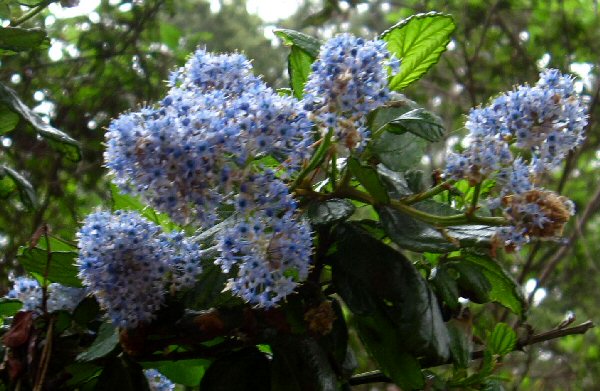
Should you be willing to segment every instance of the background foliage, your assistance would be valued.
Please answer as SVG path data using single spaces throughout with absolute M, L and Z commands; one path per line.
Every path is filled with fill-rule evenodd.
M 48 224 L 54 235 L 72 239 L 81 219 L 97 204 L 112 205 L 110 191 L 101 166 L 103 131 L 109 120 L 126 110 L 159 98 L 166 90 L 163 82 L 172 68 L 182 64 L 188 54 L 199 44 L 216 51 L 241 50 L 254 60 L 255 69 L 272 85 L 285 86 L 287 49 L 264 37 L 262 20 L 247 12 L 244 0 L 224 1 L 215 13 L 207 2 L 196 0 L 172 1 L 152 0 L 136 3 L 103 0 L 95 13 L 60 19 L 44 7 L 20 26 L 42 30 L 22 47 L 8 46 L 0 35 L 0 83 L 13 89 L 24 104 L 42 114 L 54 128 L 64 132 L 65 136 L 49 136 L 47 126 L 16 115 L 8 93 L 2 90 L 0 167 L 7 167 L 0 182 L 0 243 L 4 291 L 6 273 L 21 270 L 15 261 L 19 246 L 27 244 L 43 224 Z M 600 50 L 599 14 L 595 0 L 511 1 L 342 1 L 304 2 L 293 16 L 278 25 L 324 38 L 342 30 L 370 37 L 413 13 L 435 10 L 453 15 L 457 27 L 447 52 L 426 77 L 404 90 L 407 96 L 441 116 L 446 129 L 444 140 L 427 147 L 427 156 L 420 161 L 425 172 L 442 167 L 445 148 L 458 142 L 467 110 L 517 83 L 535 81 L 541 65 L 579 74 L 581 91 L 590 102 L 590 122 L 586 144 L 567 159 L 563 170 L 547 178 L 548 187 L 569 195 L 578 205 L 578 214 L 569 227 L 563 244 L 533 244 L 515 256 L 504 259 L 515 279 L 526 286 L 529 299 L 528 322 L 541 330 L 550 329 L 573 313 L 579 320 L 598 319 L 598 261 L 600 225 L 596 212 L 600 204 L 600 189 L 597 182 L 599 132 L 596 123 L 600 90 L 597 67 Z M 499 373 L 513 389 L 598 389 L 600 381 L 600 369 L 596 364 L 600 354 L 600 332 L 595 328 L 583 336 L 573 336 L 531 347 L 507 356 Z M 457 327 L 492 324 L 498 321 L 515 322 L 506 309 L 474 308 Z M 0 5 L 0 18 L 17 20 L 30 10 L 10 2 Z M 355 335 L 350 335 L 358 356 L 359 372 L 377 368 L 365 352 Z M 381 327 L 381 322 L 373 319 L 374 324 L 361 324 L 358 328 Z M 81 145 L 81 160 L 75 151 L 71 138 Z M 282 346 L 282 351 L 294 350 L 289 346 Z

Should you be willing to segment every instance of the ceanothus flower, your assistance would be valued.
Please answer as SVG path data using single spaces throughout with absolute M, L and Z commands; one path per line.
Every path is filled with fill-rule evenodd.
M 226 273 L 236 270 L 236 277 L 229 279 L 227 287 L 232 293 L 257 306 L 267 308 L 272 307 L 294 291 L 299 281 L 305 280 L 308 276 L 312 245 L 310 226 L 306 221 L 297 219 L 290 210 L 281 216 L 269 216 L 262 211 L 258 211 L 251 216 L 243 218 L 224 231 L 219 242 L 220 255 L 215 262 Z
M 523 161 L 513 166 L 513 157 L 509 149 L 509 144 L 513 143 L 515 147 L 527 150 L 531 155 L 528 171 L 534 177 L 554 168 L 562 162 L 567 153 L 583 141 L 587 117 L 586 110 L 574 88 L 573 79 L 569 76 L 563 75 L 557 70 L 551 69 L 540 73 L 540 79 L 535 86 L 523 85 L 494 99 L 489 106 L 472 110 L 466 125 L 471 143 L 463 153 L 450 155 L 446 171 L 447 175 L 456 179 L 466 178 L 477 183 L 499 170 L 501 174 L 500 179 L 518 176 L 525 178 L 521 173 L 509 173 L 518 166 L 519 171 L 523 171 Z
M 520 194 L 509 195 L 502 198 L 502 203 L 505 216 L 509 219 L 512 226 L 500 228 L 497 232 L 497 238 L 504 246 L 510 250 L 518 249 L 524 244 L 528 243 L 532 236 L 544 240 L 552 240 L 561 236 L 564 226 L 575 211 L 572 201 L 551 191 L 537 189 L 533 189 Z
M 323 133 L 327 133 L 328 129 L 334 129 L 336 139 L 349 149 L 363 148 L 369 133 L 366 127 L 365 118 L 367 114 L 387 101 L 390 93 L 388 86 L 388 66 L 397 69 L 399 63 L 392 58 L 383 40 L 368 41 L 346 33 L 335 36 L 322 45 L 317 59 L 312 66 L 312 71 L 305 85 L 303 101 L 307 110 L 313 112 L 313 118 L 321 128 Z
M 41 284 L 35 279 L 24 277 L 18 277 L 13 280 L 13 288 L 8 292 L 6 297 L 12 299 L 17 299 L 23 303 L 22 311 L 33 311 L 36 313 L 40 313 L 42 309 L 43 294 Z M 81 288 L 71 287 L 66 286 L 56 283 L 50 283 L 47 289 L 47 312 L 65 311 L 72 312 L 85 296 L 85 290 Z
M 85 284 L 107 311 L 114 324 L 121 327 L 133 328 L 142 323 L 151 321 L 165 300 L 165 285 L 171 281 L 176 289 L 192 285 L 201 270 L 200 262 L 201 252 L 197 246 L 188 242 L 180 233 L 165 234 L 160 227 L 140 216 L 137 212 L 118 211 L 113 214 L 106 212 L 98 212 L 89 214 L 77 235 L 79 239 L 79 256 L 77 261 L 80 271 L 79 275 Z
M 112 122 L 107 133 L 107 149 L 105 153 L 105 162 L 120 189 L 139 195 L 157 210 L 167 213 L 176 223 L 187 224 L 193 222 L 202 227 L 211 226 L 220 219 L 218 209 L 232 200 L 230 196 L 253 173 L 250 165 L 254 159 L 269 155 L 278 159 L 289 173 L 299 169 L 303 161 L 309 157 L 310 134 L 312 125 L 300 103 L 291 97 L 280 96 L 258 79 L 250 75 L 250 63 L 241 55 L 215 55 L 199 50 L 173 80 L 173 87 L 157 107 L 143 109 L 138 112 L 125 114 Z
M 149 389 L 152 391 L 171 391 L 175 389 L 175 384 L 163 375 L 156 369 L 147 369 L 143 371 L 148 381 Z

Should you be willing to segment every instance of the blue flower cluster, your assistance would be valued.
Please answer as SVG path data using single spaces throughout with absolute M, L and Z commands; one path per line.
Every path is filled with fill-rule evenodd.
M 367 114 L 388 100 L 390 92 L 388 86 L 388 66 L 397 71 L 400 63 L 391 57 L 384 41 L 380 40 L 368 41 L 346 33 L 338 35 L 322 45 L 318 58 L 312 65 L 312 71 L 305 86 L 304 107 L 312 113 L 312 117 L 324 134 L 330 129 L 334 129 L 335 139 L 349 150 L 363 148 L 369 133 L 365 123 Z
M 143 371 L 148 381 L 149 389 L 152 391 L 171 391 L 175 389 L 175 384 L 155 369 L 148 369 Z
M 510 177 L 506 171 L 511 169 L 514 160 L 508 145 L 527 150 L 532 156 L 529 167 L 532 175 L 537 175 L 554 168 L 560 164 L 568 152 L 578 146 L 584 140 L 584 130 L 587 124 L 586 109 L 574 89 L 573 79 L 569 76 L 561 74 L 558 70 L 552 69 L 540 73 L 540 79 L 535 86 L 519 86 L 515 90 L 499 96 L 486 107 L 473 109 L 469 115 L 466 126 L 469 131 L 470 144 L 462 154 L 449 154 L 446 171 L 449 176 L 457 179 L 466 178 L 473 183 L 479 183 L 484 178 L 502 169 L 505 177 Z M 524 166 L 519 164 L 520 170 Z
M 160 227 L 150 222 L 135 212 L 118 211 L 113 214 L 106 212 L 98 212 L 89 214 L 78 234 L 79 242 L 79 257 L 77 261 L 80 271 L 80 277 L 91 292 L 95 294 L 100 304 L 105 307 L 114 324 L 118 326 L 131 328 L 153 319 L 156 312 L 164 302 L 165 286 L 171 282 L 176 289 L 192 286 L 201 270 L 200 259 L 202 254 L 198 246 L 190 242 L 180 233 L 176 232 L 169 234 L 164 233 Z
M 43 292 L 41 286 L 37 280 L 25 277 L 18 277 L 13 280 L 13 288 L 8 292 L 6 297 L 12 299 L 17 299 L 23 303 L 22 311 L 32 311 L 36 313 L 40 313 L 42 309 Z M 85 290 L 80 288 L 64 286 L 57 283 L 50 283 L 47 289 L 47 312 L 65 311 L 72 312 L 86 295 Z
M 111 123 L 107 136 L 107 147 L 105 161 L 117 185 L 123 190 L 140 195 L 157 210 L 167 213 L 175 222 L 183 224 L 194 223 L 202 227 L 209 227 L 219 220 L 219 208 L 232 201 L 231 194 L 239 191 L 252 173 L 250 165 L 254 159 L 269 155 L 279 159 L 289 172 L 296 170 L 309 155 L 311 123 L 301 104 L 292 98 L 278 95 L 261 80 L 251 74 L 251 65 L 241 54 L 225 55 L 214 55 L 199 49 L 183 68 L 172 75 L 170 92 L 156 107 L 143 109 L 138 112 L 125 114 Z
M 225 274 L 237 268 L 237 277 L 229 279 L 227 286 L 234 294 L 259 307 L 271 308 L 294 291 L 298 282 L 307 279 L 312 251 L 312 241 L 310 227 L 306 221 L 295 218 L 294 213 L 296 206 L 290 196 L 279 186 L 271 186 L 265 194 L 265 199 L 275 198 L 280 208 L 279 213 L 271 207 L 259 208 L 237 220 L 235 224 L 225 229 L 219 241 L 220 256 L 214 262 L 220 266 Z
M 513 226 L 498 230 L 499 240 L 509 248 L 517 248 L 529 241 L 531 237 L 552 238 L 559 236 L 569 216 L 573 214 L 573 207 L 570 201 L 551 192 L 536 187 L 536 183 L 542 174 L 557 167 L 569 152 L 583 141 L 587 118 L 586 109 L 575 91 L 573 80 L 570 76 L 561 74 L 558 70 L 550 69 L 541 73 L 539 81 L 533 86 L 524 85 L 494 99 L 488 106 L 471 110 L 465 127 L 469 130 L 469 145 L 462 154 L 451 153 L 447 158 L 446 176 L 457 179 L 467 178 L 472 185 L 480 183 L 487 178 L 495 179 L 500 189 L 500 196 L 489 203 L 492 208 L 501 207 Z M 518 154 L 511 152 L 511 145 L 517 149 L 524 150 L 532 157 L 527 161 Z

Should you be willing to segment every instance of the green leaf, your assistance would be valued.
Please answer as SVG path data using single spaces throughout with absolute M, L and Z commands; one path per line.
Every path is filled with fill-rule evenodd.
M 396 331 L 394 324 L 381 313 L 377 313 L 367 316 L 360 316 L 355 318 L 360 337 L 368 351 L 381 367 L 384 374 L 389 377 L 399 386 L 404 390 L 411 390 L 422 389 L 424 385 L 424 380 L 419 363 L 416 358 L 403 350 L 403 341 Z
M 190 387 L 194 387 L 198 386 L 207 369 L 211 363 L 211 360 L 199 359 L 194 359 L 190 360 L 152 362 L 149 368 L 155 368 L 170 380 L 175 383 Z
M 451 319 L 447 324 L 448 330 L 450 337 L 450 347 L 452 355 L 452 359 L 453 363 L 456 367 L 465 369 L 469 367 L 472 349 L 472 326 L 469 324 L 470 320 L 465 320 Z
M 446 265 L 442 265 L 433 269 L 430 280 L 439 299 L 443 301 L 446 305 L 452 309 L 457 309 L 459 306 L 458 297 L 459 299 L 459 292 L 457 282 L 450 274 L 447 269 Z
M 436 298 L 426 282 L 410 261 L 400 253 L 376 239 L 354 224 L 345 223 L 341 225 L 336 232 L 338 251 L 332 255 L 332 278 L 338 292 L 353 313 L 362 316 L 377 314 L 382 308 L 387 317 L 393 322 L 402 344 L 404 351 L 434 361 L 446 362 L 449 354 L 449 339 Z
M 35 273 L 42 276 L 47 275 L 48 281 L 58 283 L 69 286 L 80 287 L 82 286 L 81 282 L 78 277 L 78 269 L 75 264 L 75 260 L 78 254 L 70 251 L 52 251 L 50 254 L 50 261 L 47 251 L 38 247 L 32 248 L 21 247 L 17 258 L 21 266 L 29 273 Z
M 81 157 L 80 147 L 78 142 L 65 133 L 44 122 L 41 118 L 20 100 L 15 91 L 0 83 L 0 102 L 4 104 L 17 113 L 26 121 L 31 125 L 38 134 L 48 140 L 51 146 L 63 153 L 69 159 L 73 161 L 79 161 Z
M 322 202 L 318 201 L 312 202 L 307 209 L 307 215 L 311 223 L 315 225 L 329 225 L 346 219 L 352 215 L 356 208 L 352 203 L 344 199 L 331 199 Z
M 314 60 L 314 58 L 304 50 L 294 44 L 288 57 L 288 70 L 290 81 L 290 85 L 292 89 L 294 96 L 299 99 L 302 99 L 304 87 L 311 71 L 311 66 Z
M 102 368 L 94 363 L 75 363 L 68 365 L 65 369 L 66 372 L 70 377 L 66 384 L 67 386 L 72 387 L 79 386 L 89 382 L 90 381 L 100 375 Z
M 436 228 L 428 224 L 413 218 L 396 210 L 389 206 L 382 205 L 377 207 L 377 211 L 380 217 L 381 224 L 389 237 L 400 247 L 406 249 L 419 252 L 430 252 L 443 253 L 459 249 L 456 243 L 451 242 Z
M 494 301 L 506 307 L 516 314 L 521 315 L 525 307 L 526 303 L 521 290 L 519 286 L 512 276 L 507 272 L 493 259 L 486 255 L 465 252 L 462 256 L 463 258 L 462 262 L 466 262 L 470 267 L 477 268 L 483 273 L 492 286 L 489 292 L 489 298 Z
M 201 380 L 200 387 L 201 391 L 266 391 L 270 390 L 270 363 L 266 356 L 255 348 L 248 348 L 231 353 L 216 360 L 209 366 Z
M 386 186 L 388 190 L 389 195 L 394 198 L 400 198 L 409 195 L 414 193 L 410 188 L 405 178 L 403 173 L 398 172 L 390 170 L 384 164 L 378 164 L 377 167 L 377 171 L 381 180 Z
M 16 127 L 19 121 L 19 116 L 14 112 L 4 105 L 0 105 L 0 135 L 6 134 L 12 130 Z
M 486 303 L 491 300 L 489 294 L 491 290 L 492 286 L 484 273 L 479 268 L 465 262 L 458 262 L 447 264 L 459 273 L 458 283 L 460 290 L 460 295 L 477 303 Z
M 387 42 L 388 50 L 394 55 L 401 60 L 400 71 L 390 79 L 390 90 L 400 90 L 422 77 L 439 59 L 450 41 L 450 37 L 456 27 L 451 16 L 432 12 L 424 14 L 418 14 L 402 21 L 381 34 L 381 39 Z
M 426 142 L 424 139 L 411 133 L 396 134 L 388 132 L 383 132 L 380 136 L 374 139 L 370 142 L 368 147 L 375 157 L 390 169 L 396 171 L 403 171 L 414 167 L 420 163 L 425 150 Z
M 77 360 L 84 362 L 91 361 L 108 355 L 116 348 L 119 343 L 118 329 L 110 323 L 103 323 L 100 327 L 96 338 L 92 344 L 88 349 L 77 356 Z
M 28 207 L 33 208 L 37 205 L 37 198 L 36 193 L 33 187 L 30 182 L 19 173 L 11 168 L 4 165 L 0 165 L 0 179 L 5 177 L 9 178 L 13 185 L 19 192 L 21 201 Z M 11 191 L 1 190 L 2 194 L 8 195 Z M 7 186 L 7 184 L 2 184 L 3 187 Z
M 27 29 L 16 27 L 8 27 L 4 28 L 0 28 L 0 55 L 13 54 L 17 52 L 35 49 L 47 41 L 46 33 L 42 30 L 38 29 Z
M 231 305 L 241 302 L 242 300 L 232 295 L 230 291 L 222 292 L 224 287 L 229 276 L 221 272 L 220 268 L 214 264 L 213 260 L 206 259 L 202 261 L 203 271 L 199 277 L 194 287 L 186 291 L 182 297 L 182 301 L 187 308 L 194 310 L 204 310 L 208 308 L 226 304 Z
M 95 319 L 100 312 L 100 308 L 98 303 L 94 297 L 86 297 L 80 302 L 73 312 L 73 320 L 81 326 L 87 327 L 88 323 Z
M 280 335 L 270 344 L 273 351 L 273 356 L 271 372 L 271 391 L 337 391 L 337 377 L 331 366 L 326 353 L 315 340 L 309 337 L 304 337 L 289 335 Z
M 493 354 L 503 356 L 513 351 L 516 345 L 517 341 L 517 336 L 514 330 L 510 326 L 505 323 L 498 323 L 492 332 L 487 339 L 487 349 Z
M 441 140 L 444 134 L 444 129 L 441 118 L 429 112 L 422 108 L 417 108 L 405 113 L 388 123 L 387 131 L 399 134 L 409 132 L 426 140 L 434 142 Z
M 348 168 L 365 189 L 367 190 L 377 203 L 382 203 L 384 204 L 389 202 L 389 197 L 386 189 L 379 177 L 375 168 L 370 166 L 361 164 L 357 159 L 352 157 L 348 159 Z
M 22 304 L 19 300 L 13 299 L 0 299 L 0 318 L 9 317 L 14 315 L 22 308 Z
M 124 357 L 114 357 L 107 362 L 94 388 L 94 391 L 150 391 L 148 382 L 139 365 Z
M 286 29 L 274 29 L 274 34 L 280 38 L 285 45 L 290 46 L 296 46 L 306 52 L 311 58 L 315 59 L 318 55 L 321 44 L 318 39 L 298 31 Z

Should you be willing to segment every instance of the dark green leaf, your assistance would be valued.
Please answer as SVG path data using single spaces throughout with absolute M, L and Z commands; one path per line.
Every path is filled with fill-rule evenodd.
M 413 193 L 410 188 L 403 174 L 399 172 L 393 171 L 389 169 L 383 164 L 379 164 L 377 167 L 377 171 L 381 180 L 387 188 L 389 195 L 394 198 L 400 198 L 409 195 Z
M 226 274 L 222 273 L 220 268 L 213 263 L 213 260 L 202 260 L 203 271 L 195 285 L 183 295 L 182 300 L 186 307 L 193 310 L 202 310 L 219 305 L 231 305 L 242 302 L 240 299 L 232 295 L 230 291 L 222 292 L 228 278 Z
M 506 307 L 516 314 L 522 314 L 525 303 L 522 292 L 514 278 L 507 272 L 493 259 L 486 255 L 471 253 L 465 253 L 463 256 L 463 261 L 468 263 L 470 267 L 478 268 L 485 276 L 491 284 L 491 289 L 489 292 L 489 298 L 494 301 Z
M 459 248 L 456 243 L 449 241 L 447 237 L 442 234 L 440 230 L 424 222 L 415 219 L 388 206 L 379 206 L 377 210 L 379 214 L 381 223 L 388 236 L 400 247 L 406 249 L 419 252 L 439 252 L 443 253 L 455 250 Z
M 17 258 L 20 264 L 26 271 L 43 276 L 47 274 L 48 281 L 55 282 L 68 286 L 81 287 L 81 282 L 77 276 L 78 272 L 78 268 L 75 264 L 75 260 L 78 254 L 76 252 L 64 251 L 52 251 L 50 257 L 50 261 L 48 261 L 48 251 L 38 248 L 26 248 L 22 247 Z
M 11 168 L 4 165 L 0 165 L 0 178 L 5 177 L 9 178 L 13 184 L 19 192 L 21 201 L 26 205 L 30 207 L 35 207 L 37 204 L 37 198 L 36 193 L 33 187 L 30 182 L 19 173 Z
M 302 99 L 303 95 L 304 86 L 308 78 L 311 71 L 311 65 L 314 60 L 306 51 L 295 45 L 291 47 L 291 51 L 288 57 L 288 70 L 290 81 L 290 85 L 292 89 L 294 96 L 299 99 Z
M 94 297 L 87 297 L 80 302 L 73 312 L 73 320 L 81 326 L 86 327 L 88 323 L 96 318 L 100 312 L 100 308 L 98 303 Z
M 376 314 L 383 308 L 385 313 L 394 324 L 404 350 L 419 357 L 425 357 L 433 361 L 446 361 L 449 354 L 449 339 L 436 298 L 423 278 L 408 259 L 398 252 L 374 238 L 353 224 L 343 224 L 337 231 L 337 251 L 333 256 L 333 281 L 339 293 L 353 313 L 365 316 Z
M 290 336 L 279 336 L 271 345 L 273 352 L 273 357 L 271 375 L 271 391 L 277 391 L 337 391 L 337 379 L 325 352 L 314 339 L 307 337 Z
M 18 300 L 8 299 L 1 299 L 0 302 L 0 318 L 6 317 L 10 317 L 17 313 L 22 307 L 22 303 Z
M 140 366 L 124 357 L 115 357 L 108 361 L 98 379 L 93 391 L 149 391 L 149 386 Z
M 448 330 L 450 337 L 450 346 L 453 364 L 457 367 L 465 369 L 469 367 L 472 349 L 472 328 L 469 320 L 452 319 L 447 324 Z
M 169 361 L 151 363 L 151 367 L 156 369 L 174 383 L 181 384 L 190 387 L 194 387 L 198 386 L 207 369 L 211 363 L 211 361 L 203 359 L 195 359 L 191 360 Z
M 71 387 L 78 386 L 88 382 L 99 375 L 102 369 L 101 367 L 93 363 L 74 363 L 67 366 L 65 370 L 70 376 L 70 377 L 66 384 Z
M 41 45 L 47 40 L 46 34 L 43 30 L 37 29 L 27 29 L 16 27 L 7 27 L 5 28 L 0 28 L 0 55 L 7 54 L 13 54 L 17 52 L 30 50 L 38 48 Z
M 417 136 L 411 133 L 396 134 L 388 132 L 383 132 L 380 136 L 371 141 L 369 148 L 373 154 L 375 156 L 390 169 L 396 171 L 403 171 L 414 167 L 420 163 L 425 150 L 426 142 L 423 138 Z
M 317 39 L 306 34 L 297 31 L 286 29 L 275 29 L 274 34 L 278 36 L 282 40 L 285 45 L 290 46 L 296 46 L 303 50 L 310 56 L 314 59 L 318 56 L 319 51 L 321 44 Z
M 516 345 L 517 340 L 517 336 L 514 330 L 510 326 L 505 323 L 498 323 L 490 335 L 487 340 L 487 349 L 493 354 L 503 356 L 513 351 Z
M 265 355 L 254 348 L 247 348 L 230 354 L 220 358 L 212 363 L 205 373 L 201 380 L 200 389 L 203 391 L 266 391 L 270 390 L 270 365 L 269 361 Z
M 444 136 L 444 127 L 440 118 L 422 108 L 417 108 L 403 114 L 397 118 L 389 122 L 386 128 L 387 131 L 400 134 L 407 132 L 409 132 L 426 140 L 433 142 L 439 141 Z
M 383 313 L 375 313 L 368 316 L 359 316 L 355 318 L 356 323 L 360 337 L 368 351 L 378 363 L 381 367 L 382 371 L 404 390 L 411 390 L 422 389 L 424 385 L 424 381 L 419 362 L 411 355 L 403 350 L 404 342 L 396 331 L 393 323 Z
M 490 301 L 489 293 L 490 293 L 492 286 L 484 273 L 477 267 L 465 262 L 450 263 L 449 266 L 451 267 L 459 273 L 459 277 L 457 281 L 460 289 L 460 295 L 477 303 L 486 303 Z
M 458 300 L 459 296 L 458 286 L 456 281 L 449 273 L 445 265 L 441 265 L 433 269 L 430 280 L 440 300 L 441 300 L 452 309 L 458 308 L 459 304 Z
M 23 103 L 12 89 L 0 84 L 0 102 L 4 104 L 17 113 L 34 128 L 37 133 L 48 140 L 53 147 L 64 153 L 67 158 L 73 161 L 78 161 L 81 159 L 79 143 L 68 135 L 43 121 L 39 116 Z
M 329 225 L 346 219 L 352 215 L 356 208 L 351 202 L 343 199 L 331 199 L 321 202 L 314 202 L 309 205 L 307 211 L 307 215 L 311 223 L 315 225 Z
M 0 136 L 14 129 L 17 125 L 19 121 L 19 116 L 14 112 L 4 105 L 0 105 Z
M 389 197 L 386 189 L 379 177 L 375 168 L 361 164 L 356 158 L 348 158 L 348 167 L 352 173 L 361 184 L 369 193 L 377 203 L 382 203 L 384 204 L 389 202 Z
M 110 323 L 103 323 L 100 327 L 96 338 L 92 344 L 88 349 L 77 356 L 77 361 L 91 361 L 105 356 L 112 352 L 117 346 L 119 342 L 118 330 Z
M 450 41 L 450 37 L 456 27 L 451 16 L 432 12 L 431 13 L 414 15 L 382 33 L 381 38 L 388 43 L 388 50 L 401 60 L 400 71 L 390 79 L 390 89 L 395 90 L 400 90 L 422 77 L 439 59 Z

